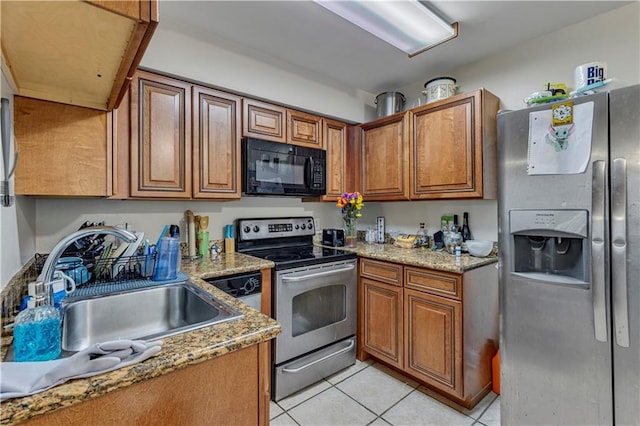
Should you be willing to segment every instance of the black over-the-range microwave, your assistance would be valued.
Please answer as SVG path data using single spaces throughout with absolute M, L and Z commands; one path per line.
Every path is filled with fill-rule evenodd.
M 242 159 L 243 193 L 247 195 L 309 196 L 325 195 L 326 191 L 326 154 L 324 150 L 305 147 L 251 138 L 242 138 Z

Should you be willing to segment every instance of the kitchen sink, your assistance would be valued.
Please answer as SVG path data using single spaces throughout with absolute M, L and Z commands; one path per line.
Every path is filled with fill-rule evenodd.
M 141 289 L 63 302 L 62 343 L 62 350 L 70 352 L 80 351 L 96 343 L 118 339 L 136 339 L 153 340 L 240 318 L 244 315 L 188 281 L 179 283 L 162 285 Z

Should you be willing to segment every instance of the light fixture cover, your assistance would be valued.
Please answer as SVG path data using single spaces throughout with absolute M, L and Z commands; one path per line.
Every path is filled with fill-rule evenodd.
M 424 2 L 413 0 L 391 1 L 392 0 L 360 1 L 313 0 L 314 2 L 340 16 L 388 43 L 413 56 L 457 36 L 457 23 L 448 24 L 436 14 L 427 8 Z

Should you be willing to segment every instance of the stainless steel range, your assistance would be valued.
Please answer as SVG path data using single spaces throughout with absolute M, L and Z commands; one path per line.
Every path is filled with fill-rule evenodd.
M 317 247 L 313 245 L 314 222 L 312 217 L 289 217 L 282 218 L 236 219 L 237 248 L 239 252 L 276 262 L 272 278 L 272 310 L 274 319 L 281 323 L 283 331 L 275 340 L 273 347 L 272 400 L 279 400 L 319 380 L 355 363 L 356 345 L 355 337 L 356 327 L 357 278 L 355 253 L 333 248 Z

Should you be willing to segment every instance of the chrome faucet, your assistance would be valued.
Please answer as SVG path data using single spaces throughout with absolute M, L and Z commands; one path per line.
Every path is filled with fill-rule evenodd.
M 38 276 L 37 281 L 41 281 L 47 285 L 52 281 L 58 261 L 66 248 L 76 241 L 87 236 L 97 234 L 105 234 L 114 236 L 122 239 L 128 243 L 135 242 L 137 238 L 135 234 L 129 231 L 119 228 L 111 226 L 94 226 L 81 229 L 65 237 L 57 243 L 55 247 L 51 251 L 44 264 L 41 274 Z

